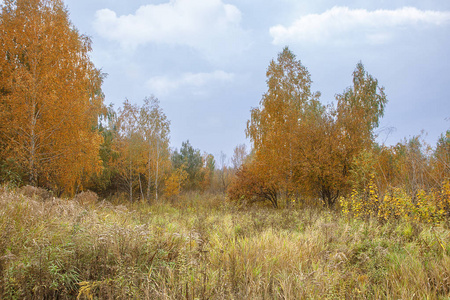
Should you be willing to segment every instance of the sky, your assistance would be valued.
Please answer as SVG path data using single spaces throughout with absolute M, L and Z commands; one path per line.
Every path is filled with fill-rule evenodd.
M 321 103 L 328 104 L 335 102 L 335 95 L 342 92 L 352 84 L 352 73 L 359 61 L 363 63 L 367 72 L 376 78 L 385 89 L 389 102 L 385 109 L 385 115 L 377 131 L 379 144 L 393 145 L 407 138 L 423 133 L 426 142 L 434 146 L 440 135 L 450 128 L 450 1 L 436 0 L 419 1 L 393 0 L 366 1 L 238 0 L 65 0 L 72 23 L 83 34 L 90 36 L 93 42 L 92 59 L 97 68 L 108 74 L 103 86 L 106 104 L 113 103 L 116 110 L 126 99 L 141 106 L 144 98 L 153 95 L 160 100 L 160 104 L 171 123 L 171 148 L 180 148 L 182 141 L 189 140 L 193 147 L 218 157 L 222 151 L 230 158 L 236 145 L 244 143 L 251 146 L 245 135 L 246 122 L 250 117 L 250 108 L 258 106 L 262 96 L 267 91 L 266 71 L 269 64 L 286 45 L 310 72 L 313 81 L 312 90 L 321 92 Z

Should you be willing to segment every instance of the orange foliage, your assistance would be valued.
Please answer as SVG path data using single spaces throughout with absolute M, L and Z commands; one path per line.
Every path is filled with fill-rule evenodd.
M 268 186 L 276 187 L 276 194 L 282 195 L 287 199 L 300 195 L 320 198 L 326 206 L 333 206 L 341 194 L 347 194 L 350 190 L 350 176 L 353 160 L 361 151 L 371 148 L 374 140 L 373 131 L 384 111 L 384 107 L 387 101 L 383 89 L 378 86 L 378 81 L 365 72 L 363 65 L 359 62 L 353 74 L 353 86 L 345 90 L 343 94 L 337 96 L 337 105 L 325 107 L 318 100 L 320 93 L 311 93 L 311 79 L 307 70 L 286 47 L 278 56 L 277 61 L 271 61 L 267 73 L 268 91 L 264 94 L 259 107 L 252 109 L 246 133 L 253 143 L 254 153 L 254 160 L 250 165 L 252 178 L 264 179 Z
M 279 189 L 286 194 L 292 193 L 295 189 L 294 170 L 297 163 L 297 149 L 298 141 L 296 131 L 299 123 L 303 118 L 302 111 L 319 95 L 313 95 L 310 90 L 311 81 L 309 73 L 301 63 L 295 59 L 295 55 L 286 47 L 278 56 L 277 61 L 272 60 L 267 71 L 267 78 L 268 90 L 263 96 L 259 108 L 253 108 L 251 112 L 251 118 L 248 122 L 246 134 L 252 140 L 255 153 L 255 163 L 252 167 L 255 173 L 267 175 L 269 182 L 274 182 Z
M 98 152 L 102 138 L 95 129 L 98 115 L 102 112 L 103 102 L 101 91 L 102 76 L 99 70 L 94 67 L 89 57 L 91 46 L 90 39 L 78 33 L 68 19 L 68 14 L 62 2 L 57 0 L 18 0 L 4 2 L 0 17 L 0 69 L 2 73 L 0 80 L 0 125 L 0 136 L 5 142 L 4 159 L 10 157 L 19 162 L 28 175 L 30 183 L 43 185 L 72 194 L 90 174 L 98 172 L 101 167 Z
M 165 181 L 165 187 L 164 191 L 165 197 L 170 198 L 177 196 L 181 193 L 182 189 L 186 182 L 188 178 L 188 174 L 185 170 L 184 166 L 181 167 L 175 170 L 169 175 Z
M 215 160 L 213 155 L 204 153 L 202 157 L 203 167 L 202 166 L 203 179 L 200 185 L 201 190 L 203 191 L 207 191 L 211 189 L 214 181 L 215 164 Z
M 259 171 L 262 166 L 256 166 L 256 162 L 251 164 L 245 164 L 237 171 L 234 179 L 228 188 L 228 196 L 231 200 L 241 202 L 246 202 L 267 201 L 271 203 L 274 208 L 278 208 L 278 189 L 275 182 L 271 181 L 272 176 L 264 176 L 268 173 L 262 173 Z
M 447 130 L 445 134 L 442 135 L 438 141 L 434 155 L 432 159 L 433 171 L 432 169 L 433 178 L 438 180 L 443 179 L 449 181 L 450 179 L 450 130 Z

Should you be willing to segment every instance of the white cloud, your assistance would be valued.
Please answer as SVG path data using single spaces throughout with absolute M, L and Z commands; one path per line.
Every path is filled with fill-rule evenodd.
M 185 73 L 177 78 L 173 78 L 166 76 L 159 76 L 153 77 L 148 80 L 146 85 L 150 90 L 153 93 L 157 95 L 164 95 L 182 88 L 188 90 L 192 91 L 194 94 L 199 95 L 204 94 L 204 90 L 207 86 L 219 83 L 229 82 L 234 79 L 234 74 L 225 72 L 221 70 L 217 70 L 209 73 Z
M 240 50 L 245 40 L 245 31 L 240 27 L 241 13 L 239 9 L 232 5 L 223 3 L 222 0 L 170 0 L 170 2 L 156 5 L 143 5 L 134 14 L 118 16 L 115 12 L 109 9 L 97 10 L 94 25 L 97 32 L 105 38 L 119 42 L 123 48 L 133 49 L 138 46 L 153 43 L 177 45 L 187 45 L 210 55 L 215 51 L 227 50 L 232 51 Z
M 270 28 L 270 34 L 273 39 L 273 44 L 296 43 L 306 42 L 321 43 L 348 43 L 349 41 L 373 44 L 382 44 L 387 42 L 394 37 L 394 31 L 398 29 L 410 28 L 414 26 L 438 25 L 448 24 L 450 20 L 450 11 L 425 11 L 410 7 L 406 7 L 394 10 L 382 10 L 368 11 L 364 9 L 350 9 L 346 7 L 334 7 L 321 14 L 311 14 L 303 16 L 287 27 L 280 25 L 274 26 Z

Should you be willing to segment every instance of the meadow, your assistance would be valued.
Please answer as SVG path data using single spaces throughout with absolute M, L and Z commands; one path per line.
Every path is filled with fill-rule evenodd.
M 221 195 L 187 193 L 175 200 L 150 204 L 141 202 L 127 203 L 118 199 L 100 200 L 93 192 L 84 192 L 72 199 L 42 198 L 37 195 L 27 196 L 19 190 L 2 186 L 0 190 L 0 295 L 2 299 L 447 299 L 450 295 L 450 230 L 445 223 L 435 226 L 414 221 L 394 220 L 382 222 L 376 219 L 350 219 L 337 210 L 295 207 L 275 209 L 262 206 L 239 206 L 229 202 Z

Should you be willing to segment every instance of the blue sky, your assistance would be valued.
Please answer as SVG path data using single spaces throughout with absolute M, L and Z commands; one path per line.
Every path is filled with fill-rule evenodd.
M 218 157 L 221 150 L 230 157 L 235 146 L 242 143 L 247 143 L 244 132 L 251 108 L 258 105 L 262 95 L 267 89 L 265 73 L 270 61 L 287 45 L 308 69 L 313 81 L 313 90 L 322 92 L 321 102 L 332 103 L 335 95 L 351 85 L 353 69 L 360 60 L 367 70 L 385 87 L 389 102 L 378 131 L 380 143 L 394 144 L 406 137 L 426 132 L 425 140 L 433 146 L 441 133 L 450 128 L 450 1 L 435 0 L 421 1 L 407 1 L 403 0 L 377 1 L 211 0 L 166 0 L 162 1 L 142 0 L 65 0 L 72 22 L 82 32 L 93 39 L 92 61 L 108 75 L 103 87 L 107 103 L 113 103 L 117 109 L 126 98 L 139 105 L 146 96 L 155 95 L 171 122 L 171 146 L 178 149 L 187 138 L 194 147 Z

